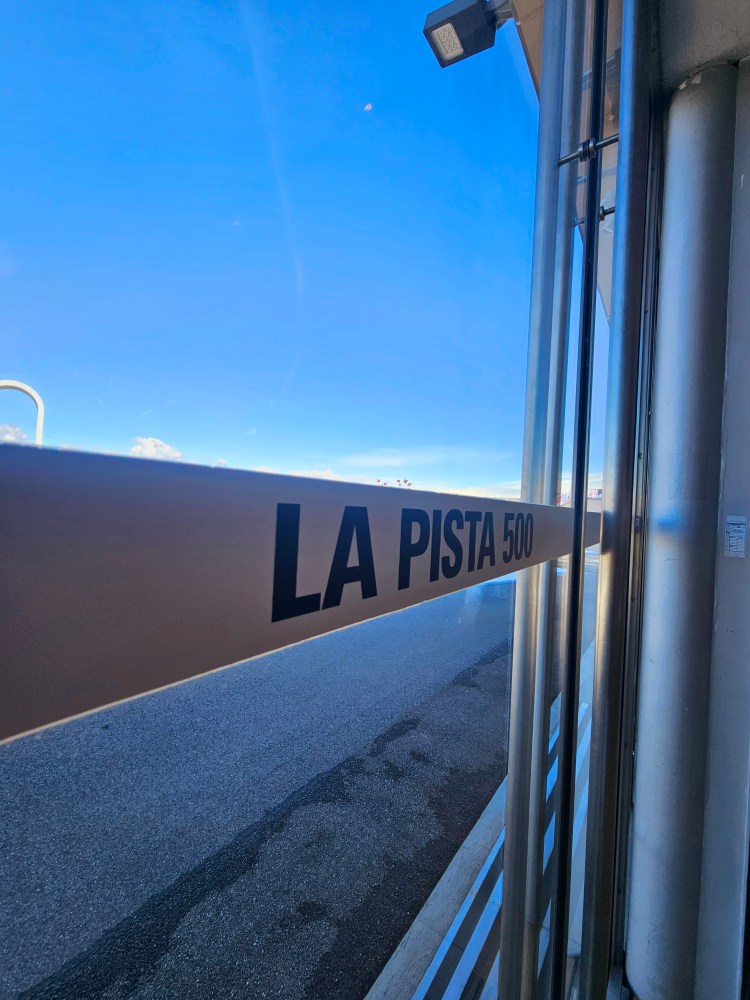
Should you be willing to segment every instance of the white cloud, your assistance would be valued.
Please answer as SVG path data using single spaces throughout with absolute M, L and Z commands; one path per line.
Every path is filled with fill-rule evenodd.
M 520 483 L 510 482 L 469 486 L 460 486 L 438 482 L 415 482 L 412 489 L 433 493 L 439 493 L 483 499 L 518 499 Z
M 275 467 L 261 466 L 251 467 L 249 471 L 280 475 L 288 475 L 297 477 L 316 478 L 343 481 L 355 481 L 354 478 L 341 477 L 330 469 L 318 470 L 320 469 L 300 470 L 283 470 Z
M 250 467 L 249 471 L 306 478 L 312 478 L 359 484 L 376 484 L 376 480 L 373 476 L 341 475 L 337 474 L 331 468 L 325 469 L 285 470 L 274 467 L 262 466 Z
M 594 470 L 589 472 L 587 483 L 588 489 L 603 488 L 603 472 Z M 563 472 L 561 483 L 561 491 L 567 493 L 572 492 L 572 477 L 570 472 Z
M 443 462 L 472 461 L 498 461 L 508 457 L 507 453 L 490 449 L 479 449 L 461 445 L 428 445 L 415 448 L 381 448 L 345 456 L 340 460 L 340 464 L 349 467 L 372 468 L 397 468 L 436 464 Z
M 295 470 L 288 473 L 291 475 L 301 477 L 325 479 L 340 481 L 345 478 L 333 472 L 330 468 L 322 470 L 317 469 L 305 470 Z
M 520 481 L 509 481 L 479 485 L 458 486 L 438 481 L 427 482 L 419 480 L 410 482 L 411 490 L 485 499 L 517 499 L 520 494 Z M 329 468 L 321 469 L 313 468 L 309 469 L 283 470 L 276 467 L 257 466 L 248 470 L 262 473 L 329 480 L 360 485 L 377 485 L 401 488 L 395 475 L 389 474 L 377 478 L 373 475 L 361 474 L 348 474 L 342 475 Z
M 136 457 L 158 459 L 176 460 L 183 458 L 182 453 L 158 438 L 152 437 L 139 437 L 137 436 L 133 438 L 136 443 L 130 448 L 130 454 Z
M 248 471 L 260 472 L 270 474 L 284 474 L 280 469 L 272 467 L 262 466 L 258 466 L 256 467 L 251 467 Z
M 411 483 L 411 488 L 416 491 L 480 498 L 495 499 L 513 499 L 519 497 L 520 483 L 511 481 L 477 486 L 464 486 L 460 487 L 442 482 L 430 482 L 419 481 Z M 320 479 L 363 485 L 378 485 L 402 488 L 394 475 L 377 478 L 373 475 L 339 474 L 330 469 L 308 469 L 286 470 L 265 466 L 258 466 L 249 470 L 262 473 Z
M 5 443 L 15 443 L 19 444 L 24 443 L 29 439 L 26 434 L 18 425 L 12 424 L 0 424 L 0 442 Z

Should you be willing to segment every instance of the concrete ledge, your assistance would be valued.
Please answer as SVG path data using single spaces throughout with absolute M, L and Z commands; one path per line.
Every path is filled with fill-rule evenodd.
M 459 850 L 368 994 L 366 1000 L 411 1000 L 435 957 L 442 947 L 445 954 L 458 946 L 445 940 L 464 903 L 471 900 L 473 885 L 503 829 L 505 817 L 506 779 L 495 794 Z

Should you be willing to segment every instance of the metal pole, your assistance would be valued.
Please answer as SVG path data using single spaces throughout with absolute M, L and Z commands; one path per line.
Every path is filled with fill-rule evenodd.
M 564 52 L 565 0 L 549 0 L 545 6 L 540 107 L 529 342 L 521 496 L 526 500 L 544 503 L 544 478 L 550 380 L 550 355 L 556 245 L 558 174 L 557 160 L 560 150 L 561 106 Z M 529 801 L 533 732 L 539 571 L 537 567 L 519 574 L 514 635 L 514 651 L 512 673 L 503 904 L 500 932 L 499 998 L 520 997 L 523 970 L 529 830 Z
M 611 961 L 614 966 L 624 968 L 625 952 L 626 892 L 628 868 L 629 829 L 632 811 L 637 690 L 642 627 L 645 549 L 647 545 L 646 512 L 648 503 L 650 422 L 659 261 L 659 240 L 663 166 L 662 145 L 663 127 L 661 102 L 655 99 L 650 108 L 648 185 L 644 242 L 642 325 L 637 429 L 636 434 L 637 461 L 635 474 L 630 572 L 630 606 L 628 615 L 621 715 L 620 765 L 618 776 L 618 796 L 616 841 L 615 896 L 611 942 Z M 651 80 L 655 79 L 652 49 Z
M 600 192 L 599 156 L 591 160 L 588 173 L 584 225 L 584 251 L 573 468 L 574 537 L 570 563 L 570 600 L 566 641 L 565 669 L 562 680 L 558 770 L 560 795 L 555 833 L 557 865 L 556 887 L 552 902 L 552 918 L 550 939 L 552 988 L 552 1000 L 564 1000 L 566 993 L 567 951 L 571 856 L 573 825 L 581 623 L 585 554 L 585 529 L 594 333 L 597 295 L 597 274 Z M 607 20 L 608 6 L 606 0 L 597 0 L 594 7 L 594 19 L 589 134 L 594 146 L 600 141 L 603 119 Z
M 606 994 L 610 963 L 616 857 L 619 759 L 629 595 L 629 578 L 638 404 L 638 381 L 642 308 L 644 245 L 648 180 L 649 97 L 649 16 L 647 0 L 624 0 L 623 9 L 617 190 L 603 481 L 602 527 L 597 610 L 596 651 L 593 689 L 581 974 L 579 985 L 580 1000 L 598 1000 Z
M 693 996 L 703 847 L 710 679 L 714 617 L 716 548 L 722 445 L 721 436 L 725 370 L 725 346 L 730 245 L 737 72 L 733 65 L 704 69 L 675 94 L 668 112 L 657 331 L 655 348 L 642 641 L 639 671 L 638 733 L 632 830 L 626 968 L 631 985 L 642 1000 L 665 1000 Z
M 547 781 L 549 765 L 549 735 L 550 709 L 554 690 L 556 617 L 561 589 L 557 574 L 558 562 L 544 564 L 540 569 L 539 616 L 536 669 L 531 781 L 530 785 L 529 856 L 527 871 L 527 900 L 522 997 L 533 996 L 537 979 L 539 936 L 547 905 L 542 890 Z M 558 203 L 551 346 L 551 371 L 543 503 L 553 504 L 561 491 L 562 460 L 571 296 L 571 271 L 575 233 L 578 163 L 559 168 Z M 580 0 L 570 0 L 566 5 L 566 31 L 560 43 L 565 49 L 560 148 L 574 148 L 580 137 L 581 89 L 581 69 L 586 5 Z
M 37 412 L 35 434 L 35 443 L 42 446 L 43 440 L 44 412 L 44 404 L 41 397 L 31 386 L 16 380 L 0 380 L 0 390 L 7 389 L 16 390 L 21 392 L 30 397 L 34 402 L 36 406 Z

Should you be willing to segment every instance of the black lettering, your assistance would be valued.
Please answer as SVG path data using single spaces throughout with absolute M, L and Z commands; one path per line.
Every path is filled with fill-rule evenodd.
M 481 512 L 475 511 L 465 511 L 465 522 L 469 525 L 470 532 L 469 536 L 468 561 L 467 569 L 469 572 L 474 571 L 475 567 L 476 549 L 477 523 L 481 521 L 482 517 Z
M 527 559 L 532 555 L 533 542 L 533 514 L 528 514 L 526 517 L 526 538 L 524 552 Z
M 490 566 L 495 566 L 495 553 L 494 532 L 493 513 L 487 512 L 484 516 L 477 566 L 478 571 L 482 569 L 485 557 L 489 557 Z
M 398 586 L 398 590 L 407 589 L 410 585 L 410 567 L 412 559 L 424 554 L 428 548 L 430 533 L 430 523 L 428 515 L 423 509 L 402 509 L 401 523 Z M 419 532 L 416 540 L 412 541 L 412 529 L 415 524 L 419 526 Z
M 296 596 L 299 550 L 300 504 L 279 503 L 277 507 L 274 568 L 272 599 L 272 622 L 283 620 L 319 611 L 321 604 L 321 593 L 313 593 L 301 596 Z
M 523 514 L 519 513 L 516 517 L 516 537 L 514 545 L 514 553 L 516 561 L 522 558 L 524 552 L 525 538 L 525 519 Z
M 514 520 L 514 515 L 511 511 L 504 514 L 504 536 L 503 540 L 509 545 L 503 552 L 503 558 L 504 562 L 508 563 L 513 560 L 514 550 L 514 540 L 515 534 L 513 526 Z
M 436 582 L 439 578 L 441 541 L 442 543 L 441 529 L 442 511 L 438 509 L 433 510 L 432 531 L 430 569 L 429 582 Z
M 463 558 L 463 551 L 461 541 L 455 534 L 454 525 L 459 529 L 463 529 L 464 521 L 462 513 L 456 509 L 450 509 L 444 518 L 444 540 L 454 556 L 453 560 L 448 556 L 443 556 L 441 562 L 443 576 L 448 579 L 456 577 L 460 571 Z
M 323 609 L 341 605 L 343 589 L 346 584 L 360 582 L 363 600 L 377 596 L 375 572 L 367 507 L 345 506 L 323 602 Z M 348 565 L 353 542 L 356 536 L 358 564 L 352 566 Z

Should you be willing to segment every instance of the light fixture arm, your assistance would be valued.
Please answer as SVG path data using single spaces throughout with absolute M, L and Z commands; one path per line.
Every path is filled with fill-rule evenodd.
M 30 397 L 35 403 L 37 410 L 35 441 L 36 445 L 42 445 L 43 441 L 44 412 L 44 404 L 41 397 L 33 388 L 26 384 L 15 380 L 0 380 L 0 390 L 7 389 L 11 389 L 19 391 Z
M 498 27 L 500 27 L 507 21 L 514 18 L 511 0 L 486 0 L 486 8 L 488 13 L 495 18 Z

